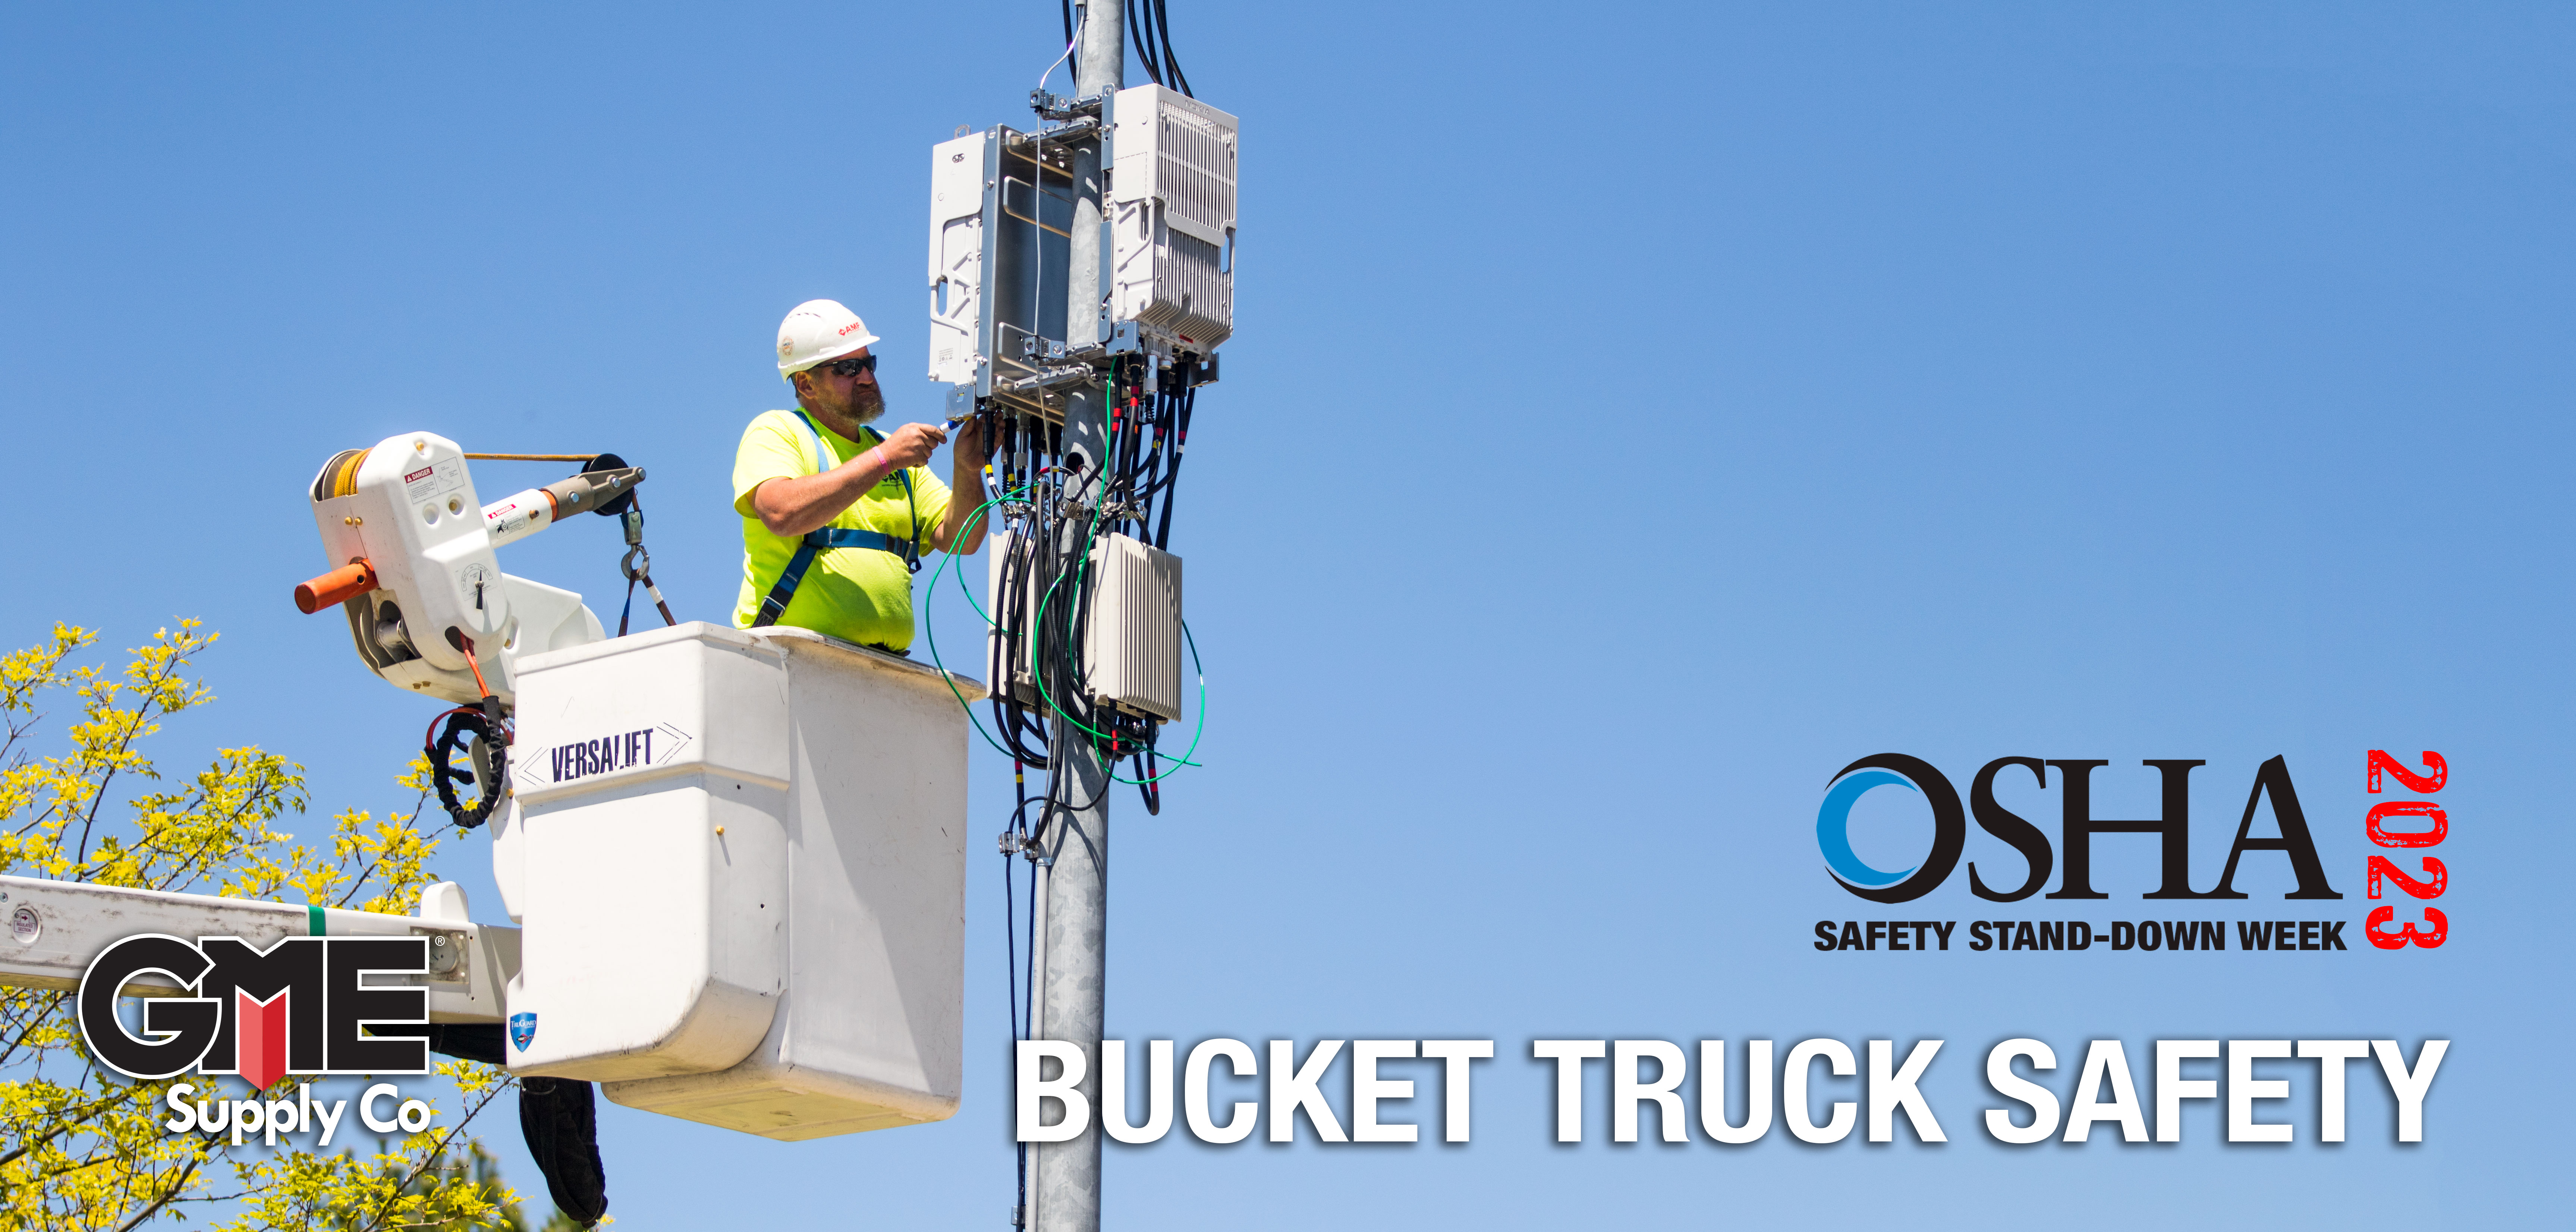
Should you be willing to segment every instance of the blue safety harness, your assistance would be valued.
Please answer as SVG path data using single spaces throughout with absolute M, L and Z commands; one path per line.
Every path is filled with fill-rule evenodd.
M 781 576 L 763 600 L 751 627 L 771 626 L 785 612 L 803 578 L 821 550 L 857 548 L 887 552 L 903 560 L 911 573 L 919 572 L 919 520 L 908 470 L 899 467 L 895 472 L 904 490 L 914 535 L 909 541 L 866 529 L 829 527 L 804 534 Z M 815 457 L 815 475 L 831 470 L 832 460 L 813 422 L 801 408 L 794 415 L 805 429 Z M 871 447 L 884 441 L 882 434 L 862 428 L 873 440 L 867 442 Z

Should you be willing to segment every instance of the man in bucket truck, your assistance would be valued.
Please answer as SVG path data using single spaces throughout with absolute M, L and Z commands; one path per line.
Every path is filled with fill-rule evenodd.
M 765 411 L 750 423 L 740 443 L 733 475 L 734 507 L 743 520 L 746 571 L 735 614 L 736 626 L 792 625 L 902 655 L 914 636 L 910 581 L 924 549 L 973 554 L 984 536 L 983 520 L 964 525 L 982 499 L 983 446 L 978 422 L 969 418 L 958 431 L 950 469 L 961 500 L 924 465 L 949 435 L 938 426 L 912 422 L 887 435 L 867 426 L 884 412 L 884 402 L 869 345 L 878 340 L 853 313 L 835 300 L 813 300 L 796 306 L 782 322 L 777 341 L 778 370 L 795 389 L 798 409 Z

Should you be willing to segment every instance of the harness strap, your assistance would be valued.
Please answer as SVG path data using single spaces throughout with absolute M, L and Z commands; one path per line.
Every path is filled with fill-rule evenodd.
M 919 526 L 917 514 L 913 517 L 914 537 L 906 541 L 868 529 L 828 527 L 804 534 L 780 577 L 763 600 L 751 627 L 765 627 L 774 624 L 783 614 L 820 550 L 858 548 L 887 552 L 905 561 L 909 572 L 917 574 L 920 567 L 918 538 Z M 800 408 L 794 414 L 805 429 L 815 457 L 815 475 L 830 470 L 830 457 L 807 413 Z M 895 472 L 906 494 L 908 511 L 913 507 L 913 492 L 907 469 L 898 468 Z M 870 444 L 882 443 L 884 437 L 872 429 L 862 429 L 875 439 Z

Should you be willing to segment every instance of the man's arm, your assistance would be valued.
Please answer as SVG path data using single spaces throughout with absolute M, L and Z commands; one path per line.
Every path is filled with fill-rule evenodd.
M 970 529 L 966 522 L 987 499 L 982 478 L 985 455 L 982 445 L 980 417 L 968 417 L 959 428 L 952 453 L 951 495 L 942 523 L 929 535 L 931 547 L 958 555 L 971 555 L 980 549 L 991 516 L 975 518 Z
M 869 451 L 818 475 L 774 478 L 763 481 L 752 491 L 750 503 L 755 514 L 770 533 L 793 538 L 824 527 L 893 471 L 922 464 L 946 437 L 945 431 L 928 424 L 906 424 Z

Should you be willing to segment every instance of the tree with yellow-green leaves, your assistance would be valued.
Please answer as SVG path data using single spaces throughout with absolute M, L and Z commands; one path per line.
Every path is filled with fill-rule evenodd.
M 397 913 L 414 909 L 440 836 L 417 825 L 429 767 L 420 759 L 397 781 L 415 796 L 410 812 L 341 811 L 326 842 L 303 843 L 275 827 L 308 804 L 301 766 L 254 746 L 218 749 L 210 766 L 184 781 L 165 780 L 140 747 L 164 720 L 214 700 L 188 672 L 217 637 L 186 621 L 133 650 L 120 672 L 70 662 L 96 635 L 57 624 L 50 641 L 0 658 L 0 873 L 121 887 L 200 893 Z M 0 988 L 0 1229 L 126 1230 L 223 1203 L 221 1230 L 326 1229 L 362 1232 L 523 1228 L 516 1201 L 465 1129 L 512 1081 L 497 1067 L 455 1060 L 436 1067 L 460 1089 L 465 1106 L 453 1124 L 381 1143 L 373 1154 L 275 1152 L 208 1134 L 173 1134 L 163 1126 L 163 1098 L 173 1081 L 131 1081 L 88 1060 L 68 991 Z M 79 717 L 53 747 L 42 733 L 52 705 L 76 706 Z M 297 1076 L 281 1077 L 269 1097 L 293 1091 Z

